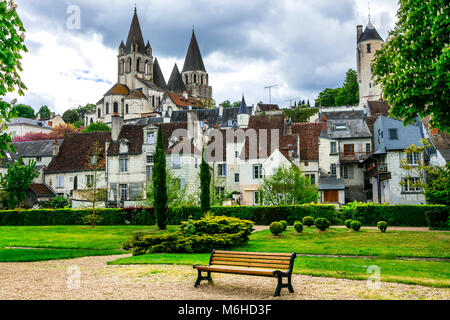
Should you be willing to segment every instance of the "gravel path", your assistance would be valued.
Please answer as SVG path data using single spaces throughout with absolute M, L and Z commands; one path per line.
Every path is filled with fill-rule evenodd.
M 243 299 L 280 299 L 272 297 L 277 279 L 219 274 L 212 275 L 216 285 L 211 286 L 205 282 L 197 288 L 193 288 L 197 273 L 189 266 L 155 265 L 109 266 L 105 262 L 129 255 L 117 256 L 86 257 L 75 259 L 25 263 L 0 263 L 0 299 L 67 299 L 71 300 L 88 299 L 112 300 L 121 299 L 166 299 L 218 300 Z M 443 299 L 450 300 L 450 289 L 380 282 L 380 289 L 368 289 L 365 281 L 294 275 L 292 280 L 296 293 L 290 294 L 283 288 L 281 299 Z M 77 288 L 76 271 L 78 267 L 81 273 L 79 289 Z

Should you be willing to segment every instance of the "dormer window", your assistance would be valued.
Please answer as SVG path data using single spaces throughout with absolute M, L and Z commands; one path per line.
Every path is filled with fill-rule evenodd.
M 153 132 L 151 132 L 147 134 L 147 143 L 150 144 L 155 144 L 155 133 Z
M 125 139 L 121 139 L 123 140 L 120 140 L 120 144 L 119 151 L 121 154 L 127 154 L 129 150 L 129 141 Z
M 335 126 L 335 130 L 338 131 L 346 131 L 347 129 L 347 124 L 345 123 L 336 123 Z

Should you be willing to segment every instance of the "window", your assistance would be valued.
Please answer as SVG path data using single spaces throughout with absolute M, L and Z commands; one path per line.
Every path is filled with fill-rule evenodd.
M 370 153 L 371 151 L 371 145 L 372 144 L 368 143 L 366 145 L 366 153 Z
M 126 108 L 125 108 L 127 115 L 129 112 L 129 106 L 130 105 L 126 104 Z
M 181 178 L 180 186 L 181 190 L 184 190 L 185 189 L 186 179 L 185 178 Z
M 100 119 L 101 115 L 101 109 L 98 109 L 98 116 Z
M 173 154 L 172 157 L 172 167 L 175 168 L 181 168 L 180 158 L 179 155 L 175 154 Z
M 337 152 L 337 146 L 336 142 L 330 142 L 330 154 L 336 154 Z
M 153 94 L 152 99 L 152 106 L 155 107 L 155 97 Z
M 392 140 L 398 140 L 398 135 L 397 130 L 396 128 L 393 128 L 389 129 L 389 139 Z
M 255 206 L 260 205 L 262 201 L 260 192 L 256 191 L 254 193 L 254 204 Z
M 91 155 L 90 160 L 90 164 L 94 166 L 97 164 L 97 156 L 95 155 Z
M 235 173 L 235 182 L 239 182 L 240 178 L 240 174 L 239 173 Z
M 421 182 L 420 178 L 416 177 L 409 177 L 407 178 L 403 178 L 403 191 L 406 192 L 412 192 L 416 193 L 417 192 L 421 192 L 421 189 L 417 184 Z
M 261 179 L 262 177 L 262 165 L 258 164 L 260 165 L 253 165 L 253 179 Z
M 336 176 L 336 164 L 334 163 L 332 163 L 330 167 L 330 171 L 332 176 Z
M 42 157 L 38 156 L 37 158 L 36 156 L 36 162 L 41 162 L 42 161 Z
M 421 153 L 415 152 L 413 153 L 407 154 L 407 163 L 411 165 L 418 165 L 419 162 L 421 157 L 420 154 Z
M 239 158 L 239 153 L 237 150 L 235 153 L 235 158 Z
M 136 62 L 136 71 L 139 72 L 140 72 L 140 59 L 138 58 Z
M 147 143 L 150 144 L 155 144 L 155 134 L 153 131 L 152 133 L 148 133 L 147 138 Z
M 197 76 L 195 73 L 193 76 L 193 82 L 196 83 L 197 81 Z
M 307 174 L 305 175 L 310 181 L 311 185 L 315 185 L 315 174 Z
M 304 166 L 309 166 L 309 162 L 304 162 Z
M 220 177 L 225 177 L 226 175 L 226 164 L 218 164 L 217 167 L 218 174 L 216 174 Z
M 113 112 L 115 113 L 119 113 L 118 103 L 116 102 L 114 102 L 113 107 Z
M 64 177 L 62 176 L 57 176 L 56 179 L 56 188 L 64 188 Z
M 217 187 L 215 188 L 216 194 L 217 195 L 221 195 L 219 196 L 223 197 L 225 192 L 225 188 L 223 187 Z
M 344 154 L 350 154 L 350 155 L 354 154 L 354 145 L 352 144 L 344 144 Z
M 227 122 L 229 127 L 231 127 L 233 125 L 233 121 L 232 120 L 228 120 L 228 122 Z
M 94 182 L 94 176 L 92 175 L 86 175 L 86 186 L 88 187 L 92 187 L 92 186 Z
M 150 181 L 152 178 L 153 166 L 147 166 L 146 169 L 146 175 L 147 181 Z
M 121 156 L 119 162 L 120 160 L 120 173 L 127 173 L 128 171 L 128 157 L 126 156 Z
M 120 187 L 120 200 L 122 203 L 128 199 L 128 185 L 124 184 L 121 184 Z
M 369 84 L 369 88 L 372 88 L 372 84 L 370 82 Z
M 349 166 L 346 165 L 342 166 L 342 175 L 344 179 L 348 179 L 349 178 L 348 167 Z
M 153 163 L 153 155 L 149 155 L 145 158 L 147 158 L 147 163 Z
M 371 44 L 367 44 L 367 53 L 371 53 Z
M 188 76 L 186 73 L 185 78 L 185 84 L 186 84 L 190 83 L 188 81 Z
M 198 168 L 198 160 L 199 159 L 195 158 L 194 167 L 197 168 Z
M 336 123 L 335 126 L 335 130 L 338 131 L 346 131 L 347 129 L 347 124 L 345 123 Z
M 109 114 L 109 103 L 106 103 L 105 108 L 105 113 L 108 114 Z

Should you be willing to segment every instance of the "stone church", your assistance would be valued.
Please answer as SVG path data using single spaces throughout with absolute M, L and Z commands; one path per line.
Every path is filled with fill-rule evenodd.
M 152 53 L 152 48 L 149 41 L 145 44 L 136 9 L 135 10 L 126 42 L 121 41 L 118 51 L 118 76 L 117 83 L 105 93 L 103 97 L 96 105 L 96 110 L 86 116 L 86 125 L 99 121 L 111 124 L 113 114 L 119 114 L 125 122 L 146 117 L 159 116 L 164 113 L 192 108 L 199 108 L 209 103 L 212 98 L 212 88 L 209 84 L 209 77 L 204 64 L 194 31 L 192 29 L 192 36 L 181 73 L 175 63 L 169 81 L 166 82 L 157 59 Z

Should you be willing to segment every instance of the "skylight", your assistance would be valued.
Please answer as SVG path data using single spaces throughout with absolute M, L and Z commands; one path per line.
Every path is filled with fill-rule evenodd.
M 335 126 L 335 130 L 338 131 L 346 131 L 347 129 L 347 124 L 345 123 L 336 123 Z

